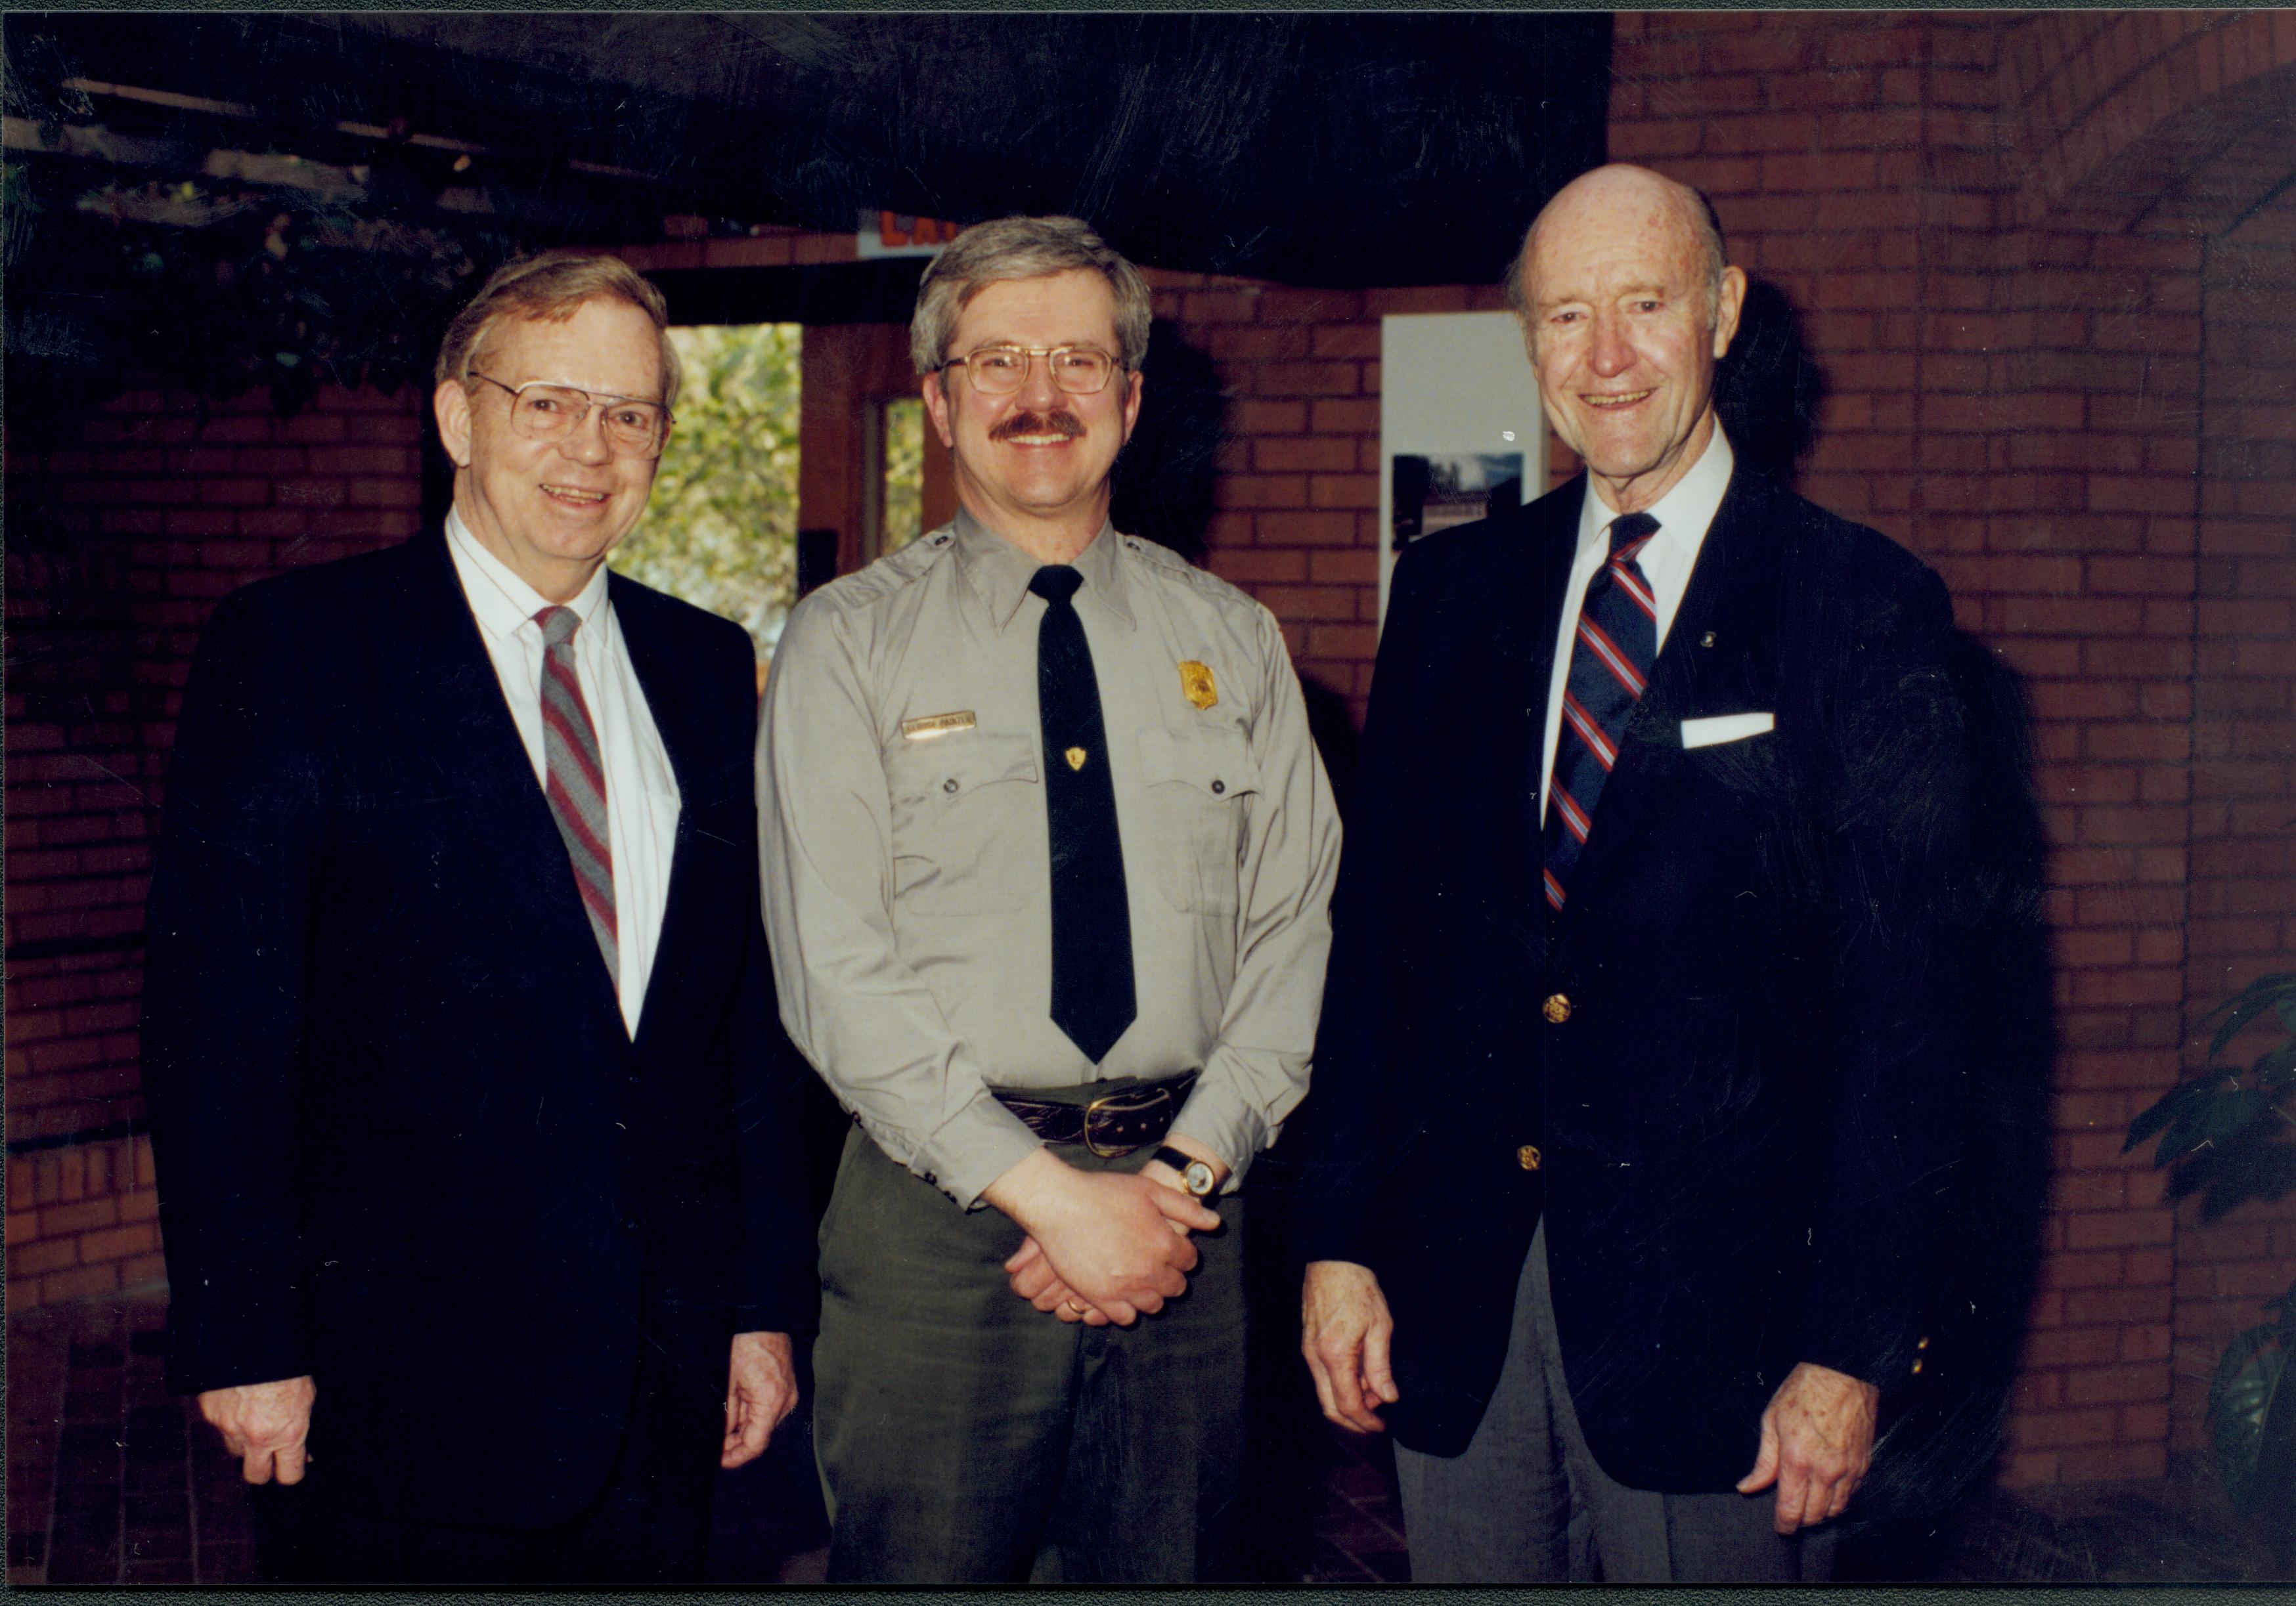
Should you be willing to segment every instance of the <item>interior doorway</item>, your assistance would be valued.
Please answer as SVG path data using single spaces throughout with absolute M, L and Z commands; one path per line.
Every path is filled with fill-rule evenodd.
M 803 396 L 798 504 L 800 541 L 815 548 L 805 554 L 806 583 L 857 569 L 950 520 L 957 507 L 953 467 L 924 417 L 905 324 L 807 325 L 803 338 Z

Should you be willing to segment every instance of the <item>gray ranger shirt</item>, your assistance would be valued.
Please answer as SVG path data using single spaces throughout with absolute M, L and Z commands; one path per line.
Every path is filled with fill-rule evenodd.
M 783 1018 L 795 1043 L 884 1151 L 965 1208 L 1040 1141 L 988 1091 L 1202 1070 L 1173 1129 L 1210 1147 L 1240 1177 L 1305 1094 L 1331 931 L 1328 909 L 1341 837 L 1328 781 L 1309 736 L 1302 695 L 1274 617 L 1248 595 L 1153 545 L 1104 527 L 1075 562 L 1085 581 L 1076 598 L 1099 682 L 1125 864 L 1138 1016 L 1096 1069 L 1051 1020 L 1049 854 L 1036 649 L 1046 603 L 1027 589 L 1037 561 L 962 512 L 951 525 L 808 597 L 791 613 L 769 674 L 758 758 L 764 903 Z

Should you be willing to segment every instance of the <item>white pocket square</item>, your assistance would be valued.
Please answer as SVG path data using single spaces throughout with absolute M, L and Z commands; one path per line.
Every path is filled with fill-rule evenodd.
M 1694 749 L 1739 741 L 1774 731 L 1775 717 L 1770 712 L 1754 712 L 1684 719 L 1681 723 L 1682 743 L 1685 749 Z

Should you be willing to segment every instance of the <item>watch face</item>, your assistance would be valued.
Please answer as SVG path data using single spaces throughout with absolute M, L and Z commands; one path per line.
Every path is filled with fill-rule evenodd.
M 1190 1192 L 1200 1197 L 1210 1194 L 1213 1185 L 1213 1176 L 1210 1167 L 1201 1159 L 1191 1163 L 1183 1173 L 1183 1178 Z

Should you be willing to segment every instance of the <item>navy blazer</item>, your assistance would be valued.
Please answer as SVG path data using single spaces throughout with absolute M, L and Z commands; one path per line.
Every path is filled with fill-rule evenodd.
M 310 1373 L 318 1385 L 310 1445 L 330 1472 L 412 1518 L 531 1527 L 568 1519 L 603 1487 L 620 1439 L 641 1345 L 665 1354 L 694 1397 L 724 1397 L 727 1340 L 735 1330 L 810 1331 L 815 1318 L 813 1222 L 799 1106 L 804 1072 L 779 1030 L 760 923 L 751 758 L 757 709 L 751 644 L 738 627 L 615 576 L 615 612 L 683 799 L 660 946 L 634 1043 L 580 903 L 565 850 L 439 531 L 398 547 L 267 578 L 226 599 L 206 630 L 184 699 L 151 904 L 143 1042 L 171 1292 L 171 1381 L 185 1392 Z
M 1303 1254 L 1371 1266 L 1393 1310 L 1399 1403 L 1386 1413 L 1399 1443 L 1442 1455 L 1467 1447 L 1505 1360 L 1518 1272 L 1543 1212 L 1564 1370 L 1589 1447 L 1611 1477 L 1637 1488 L 1726 1489 L 1753 1464 L 1760 1411 L 1796 1361 L 1817 1362 L 1903 1393 L 1930 1325 L 1943 1204 L 1960 1151 L 1966 922 L 1959 907 L 1970 768 L 1947 594 L 1932 572 L 1879 534 L 1832 516 L 1740 467 L 1718 511 L 1609 781 L 1562 914 L 1541 896 L 1538 789 L 1551 665 L 1579 522 L 1583 479 L 1527 507 L 1414 544 L 1397 563 L 1334 911 L 1335 936 L 1310 1096 L 1283 1145 Z M 1685 750 L 1683 719 L 1768 711 L 1771 733 Z

